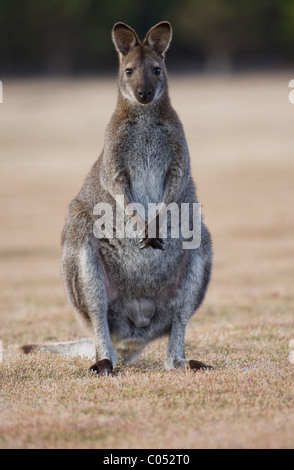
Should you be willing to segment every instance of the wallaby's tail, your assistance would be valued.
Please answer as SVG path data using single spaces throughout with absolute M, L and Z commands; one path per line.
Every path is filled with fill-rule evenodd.
M 95 344 L 93 340 L 86 338 L 81 339 L 81 340 L 65 342 L 47 343 L 41 345 L 37 344 L 28 344 L 20 347 L 20 349 L 23 353 L 28 354 L 34 352 L 43 352 L 55 354 L 59 354 L 65 356 L 77 356 L 86 357 L 90 359 L 95 358 Z

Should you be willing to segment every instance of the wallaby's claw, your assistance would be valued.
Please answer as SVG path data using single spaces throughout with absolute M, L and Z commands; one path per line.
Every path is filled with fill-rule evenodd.
M 139 241 L 140 249 L 142 249 L 146 248 L 150 246 L 154 249 L 158 249 L 165 250 L 164 242 L 162 238 L 141 238 Z
M 98 361 L 90 367 L 89 371 L 93 371 L 97 372 L 97 375 L 100 376 L 105 375 L 103 376 L 108 376 L 113 375 L 113 367 L 111 363 L 108 359 L 104 359 Z
M 188 364 L 190 369 L 194 370 L 192 371 L 207 370 L 214 370 L 213 366 L 207 365 L 199 361 L 193 360 L 189 360 L 189 362 Z
M 160 249 L 164 251 L 165 250 L 164 241 L 161 239 L 154 239 L 151 241 L 155 242 L 150 245 L 154 248 Z

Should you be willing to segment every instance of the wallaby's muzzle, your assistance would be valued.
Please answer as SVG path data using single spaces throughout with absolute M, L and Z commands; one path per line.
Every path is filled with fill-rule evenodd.
M 147 87 L 149 88 L 138 88 L 137 90 L 136 97 L 139 103 L 142 104 L 148 104 L 152 101 L 154 96 L 154 92 L 152 87 Z

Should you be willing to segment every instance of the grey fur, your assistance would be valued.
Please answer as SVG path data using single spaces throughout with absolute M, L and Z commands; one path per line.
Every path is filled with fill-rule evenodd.
M 77 356 L 86 357 L 90 359 L 95 359 L 95 342 L 91 339 L 85 338 L 78 340 L 74 341 L 58 342 L 54 342 L 46 343 L 41 345 L 37 344 L 31 344 L 23 346 L 20 348 L 23 353 L 28 354 L 32 352 L 43 352 L 52 354 L 56 354 L 64 356 Z
M 201 244 L 197 249 L 183 250 L 181 238 L 163 240 L 165 250 L 158 249 L 162 244 L 143 236 L 141 247 L 138 238 L 123 238 L 97 239 L 92 232 L 95 220 L 93 209 L 98 202 L 106 202 L 112 205 L 115 213 L 115 195 L 124 195 L 125 203 L 140 202 L 146 209 L 149 202 L 178 203 L 197 202 L 194 185 L 191 179 L 189 153 L 182 125 L 169 100 L 164 55 L 171 39 L 171 27 L 168 22 L 162 22 L 152 28 L 142 43 L 131 28 L 121 23 L 114 25 L 113 39 L 120 58 L 118 103 L 106 131 L 104 149 L 88 175 L 79 193 L 69 207 L 62 238 L 62 274 L 68 299 L 75 312 L 94 328 L 96 348 L 96 362 L 108 359 L 113 367 L 118 357 L 123 362 L 133 360 L 148 343 L 164 335 L 170 335 L 164 364 L 167 370 L 193 363 L 185 359 L 185 332 L 189 320 L 204 298 L 211 272 L 212 252 L 210 236 L 206 227 L 202 222 Z M 150 93 L 143 103 L 137 90 Z M 155 75 L 155 67 L 161 67 L 160 76 Z M 126 75 L 126 67 L 133 70 L 131 76 Z M 137 218 L 138 225 L 143 222 Z

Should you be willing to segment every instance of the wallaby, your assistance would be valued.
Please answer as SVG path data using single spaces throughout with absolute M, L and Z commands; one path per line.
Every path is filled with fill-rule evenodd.
M 166 369 L 185 367 L 197 370 L 211 367 L 201 362 L 185 359 L 185 334 L 188 321 L 203 300 L 210 277 L 212 262 L 212 249 L 210 235 L 205 225 L 201 221 L 201 243 L 197 248 L 183 249 L 183 236 L 163 238 L 160 233 L 159 210 L 153 218 L 147 220 L 137 212 L 129 213 L 131 203 L 140 203 L 146 210 L 150 202 L 163 205 L 188 203 L 192 206 L 197 200 L 190 172 L 189 152 L 181 122 L 170 103 L 164 59 L 172 37 L 172 29 L 169 22 L 163 21 L 152 27 L 142 42 L 132 28 L 123 23 L 115 23 L 112 32 L 112 38 L 119 57 L 119 81 L 117 106 L 107 127 L 103 151 L 93 166 L 76 198 L 70 204 L 62 237 L 62 275 L 68 299 L 75 312 L 94 329 L 96 361 L 91 370 L 97 371 L 98 375 L 111 375 L 118 358 L 122 362 L 133 361 L 148 343 L 167 334 L 169 338 L 164 364 Z M 93 229 L 97 217 L 94 209 L 98 202 L 107 204 L 116 212 L 118 200 L 124 219 L 133 221 L 140 230 L 141 235 L 134 237 L 96 237 Z M 115 233 L 119 229 L 112 217 L 108 222 Z M 79 342 L 71 342 L 69 347 L 76 350 Z M 90 346 L 87 340 L 81 340 L 81 346 Z M 65 353 L 66 347 L 64 342 L 58 349 Z M 27 352 L 34 347 L 27 345 Z

